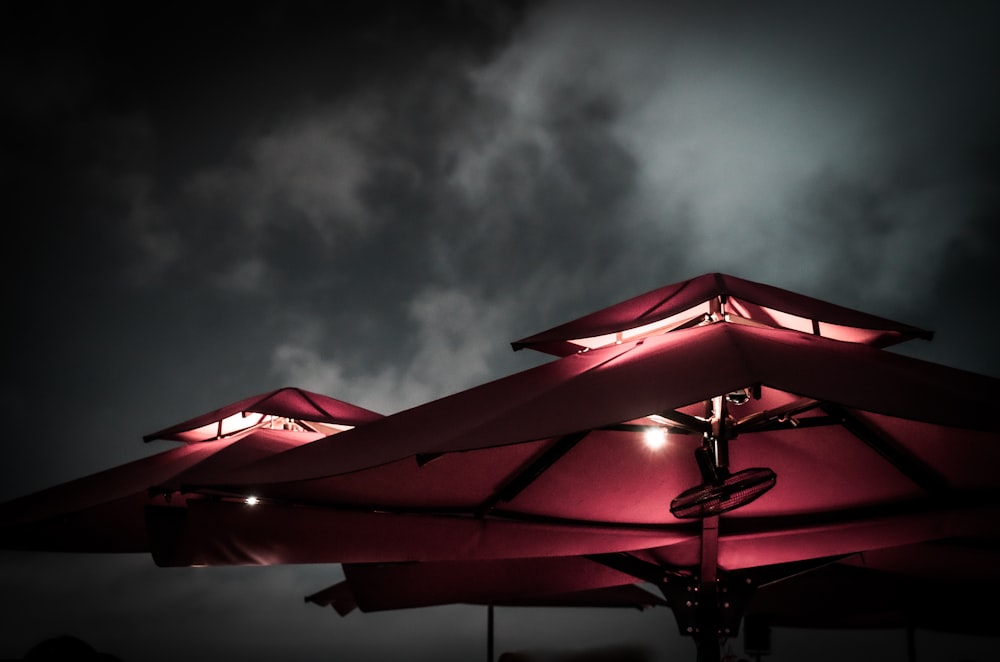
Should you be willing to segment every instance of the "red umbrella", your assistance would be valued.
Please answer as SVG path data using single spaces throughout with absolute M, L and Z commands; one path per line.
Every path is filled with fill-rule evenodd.
M 910 659 L 916 659 L 916 647 L 914 629 L 997 637 L 993 611 L 980 609 L 982 597 L 1000 590 L 996 538 L 981 537 L 978 541 L 936 541 L 873 551 L 815 562 L 768 566 L 741 573 L 754 583 L 754 591 L 745 609 L 747 649 L 760 648 L 760 633 L 773 627 L 814 629 L 907 629 Z M 641 609 L 669 604 L 638 585 L 639 578 L 625 572 L 608 572 L 608 566 L 591 559 L 580 557 L 489 561 L 344 565 L 346 580 L 305 598 L 308 602 L 334 608 L 342 617 L 359 607 L 366 612 L 456 603 L 505 606 L 626 607 Z M 671 594 L 659 569 L 647 568 L 636 572 Z M 687 592 L 674 592 L 674 608 L 681 611 L 692 598 Z
M 715 599 L 725 590 L 734 605 L 747 603 L 763 569 L 939 540 L 996 536 L 1000 528 L 996 467 L 1000 461 L 1000 421 L 991 413 L 1000 395 L 999 380 L 887 352 L 877 347 L 905 337 L 930 336 L 919 329 L 730 278 L 712 276 L 667 289 L 684 293 L 709 283 L 706 313 L 674 326 L 648 327 L 677 314 L 678 306 L 665 306 L 666 317 L 628 315 L 625 322 L 647 326 L 631 340 L 613 324 L 546 334 L 521 342 L 526 346 L 598 333 L 608 336 L 558 360 L 376 421 L 188 486 L 231 495 L 234 502 L 249 493 L 261 495 L 264 507 L 250 511 L 223 499 L 192 504 L 180 519 L 155 509 L 149 514 L 156 560 L 162 565 L 307 562 L 464 562 L 582 556 L 634 578 L 653 574 L 669 579 L 666 591 L 684 632 L 697 633 L 702 656 L 718 657 L 717 637 L 740 622 Z M 679 595 L 696 590 L 704 597 L 694 611 L 678 608 Z M 701 290 L 682 306 L 704 300 Z M 644 443 L 651 436 L 659 446 L 655 451 Z
M 347 583 L 358 607 L 365 612 L 457 603 L 510 605 L 571 603 L 604 594 L 615 607 L 622 603 L 610 601 L 613 596 L 620 598 L 626 594 L 622 589 L 634 586 L 637 582 L 635 577 L 582 557 L 548 557 L 542 558 L 383 564 L 344 564 L 344 571 Z
M 783 289 L 714 272 L 660 288 L 512 343 L 513 349 L 530 348 L 562 356 L 588 348 L 637 339 L 699 324 L 711 318 L 728 320 L 734 322 L 784 327 L 831 338 L 883 347 L 913 338 L 932 339 L 932 332 L 809 297 Z
M 184 441 L 185 445 L 0 504 L 0 545 L 7 548 L 60 551 L 125 552 L 149 551 L 144 512 L 145 507 L 153 504 L 175 509 L 184 507 L 184 499 L 172 499 L 182 483 L 221 471 L 227 471 L 380 417 L 379 415 L 329 397 L 295 388 L 285 388 L 248 398 L 145 437 L 148 442 L 157 439 Z
M 643 609 L 666 605 L 665 600 L 634 584 L 634 578 L 582 559 L 506 559 L 480 562 L 449 562 L 410 564 L 344 564 L 346 580 L 306 597 L 307 602 L 332 607 L 343 617 L 358 607 L 367 612 L 455 603 L 487 605 L 488 609 L 487 630 L 487 661 L 494 661 L 494 606 L 529 607 L 575 607 Z
M 555 594 L 650 580 L 662 587 L 683 631 L 696 636 L 701 658 L 718 659 L 718 636 L 734 634 L 755 586 L 842 556 L 947 540 L 995 538 L 1000 533 L 999 422 L 992 412 L 1000 396 L 1000 380 L 894 354 L 879 347 L 910 337 L 930 337 L 919 329 L 730 277 L 713 275 L 668 288 L 640 306 L 618 306 L 519 343 L 539 348 L 567 342 L 580 349 L 557 360 L 258 460 L 200 469 L 159 487 L 186 497 L 185 508 L 147 505 L 146 518 L 154 559 L 161 565 L 246 564 L 339 562 L 353 564 L 420 562 L 444 578 L 451 564 L 524 564 L 523 598 L 559 576 L 547 564 L 588 567 L 575 581 L 550 589 Z M 503 586 L 475 585 L 449 595 L 449 582 L 435 581 L 413 594 L 413 601 L 500 598 Z M 372 600 L 412 599 L 375 590 Z
M 286 387 L 249 397 L 143 437 L 145 441 L 162 440 L 179 441 L 187 443 L 224 438 L 246 430 L 263 427 L 295 427 L 318 432 L 334 433 L 377 420 L 382 415 L 328 396 L 294 387 Z

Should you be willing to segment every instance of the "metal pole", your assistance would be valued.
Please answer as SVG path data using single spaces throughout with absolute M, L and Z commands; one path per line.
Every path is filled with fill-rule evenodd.
M 720 638 L 720 627 L 717 587 L 718 565 L 718 533 L 719 519 L 717 515 L 703 518 L 701 525 L 700 566 L 698 624 L 699 630 L 696 634 L 697 656 L 698 662 L 721 662 Z M 728 457 L 726 420 L 727 412 L 725 397 L 718 396 L 708 403 L 712 425 L 711 436 L 706 438 L 706 443 L 710 442 L 716 467 L 725 468 L 728 464 Z
M 718 516 L 703 518 L 701 527 L 700 574 L 698 601 L 699 605 L 698 609 L 699 617 L 697 621 L 699 630 L 696 634 L 697 656 L 698 662 L 720 662 L 721 656 L 719 632 L 718 599 L 716 582 L 717 576 L 718 542 Z
M 487 662 L 494 662 L 494 604 L 488 603 L 487 620 L 488 631 L 487 635 Z

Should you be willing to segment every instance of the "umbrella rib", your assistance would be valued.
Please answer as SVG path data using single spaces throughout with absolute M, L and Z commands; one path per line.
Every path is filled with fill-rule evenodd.
M 697 532 L 688 524 L 682 525 L 675 525 L 663 523 L 638 522 L 624 521 L 590 520 L 529 513 L 509 510 L 493 510 L 490 514 L 497 518 L 502 518 L 507 520 L 556 526 L 584 527 L 613 530 L 627 529 L 632 530 L 670 532 L 681 533 L 685 535 L 696 536 Z
M 775 419 L 758 423 L 748 429 L 738 429 L 738 433 L 752 433 L 767 432 L 818 427 L 824 427 L 832 425 L 838 425 L 842 422 L 834 416 L 815 416 L 799 419 L 794 419 L 791 417 Z
M 405 506 L 370 503 L 327 502 L 265 496 L 260 498 L 261 503 L 282 507 L 295 508 L 301 507 L 322 510 L 358 513 L 377 513 L 397 515 L 426 515 L 463 518 L 472 516 L 480 519 L 487 513 L 499 519 L 555 526 L 583 527 L 615 530 L 668 531 L 688 531 L 688 526 L 671 526 L 660 523 L 579 519 L 513 511 L 492 509 L 486 513 L 482 513 L 482 506 L 474 508 L 461 506 L 445 509 L 435 506 Z M 202 485 L 196 487 L 183 484 L 169 491 L 196 495 L 212 501 L 245 501 L 246 490 Z M 150 496 L 166 493 L 166 489 L 150 488 Z
M 674 573 L 654 563 L 642 560 L 626 552 L 594 554 L 583 555 L 587 559 L 636 578 L 660 586 L 671 575 L 679 576 L 679 573 Z
M 797 561 L 771 566 L 765 566 L 758 572 L 753 573 L 757 581 L 757 588 L 764 588 L 811 573 L 841 562 L 851 557 L 858 555 L 862 552 L 852 552 L 850 553 L 801 561 Z
M 657 414 L 675 423 L 682 428 L 686 429 L 691 432 L 701 434 L 711 431 L 711 423 L 706 420 L 674 410 L 668 410 Z
M 839 419 L 845 429 L 880 455 L 913 482 L 932 495 L 940 495 L 947 492 L 949 487 L 946 479 L 918 457 L 892 438 L 841 407 L 831 403 L 826 403 L 820 406 L 826 413 Z
M 709 421 L 674 410 L 668 410 L 654 415 L 670 421 L 675 426 L 665 426 L 666 431 L 673 433 L 686 434 L 703 434 L 711 432 L 711 425 Z M 640 432 L 649 428 L 649 426 L 633 423 L 620 423 L 602 426 L 594 429 L 609 431 Z
M 650 429 L 650 425 L 644 425 L 632 423 L 620 423 L 612 425 L 602 426 L 599 428 L 594 428 L 604 431 L 627 432 L 637 433 Z M 661 429 L 668 433 L 675 434 L 691 434 L 696 432 L 689 427 L 685 426 L 660 426 Z M 699 431 L 697 434 L 701 434 Z
M 803 413 L 820 405 L 820 401 L 809 398 L 801 398 L 782 406 L 756 412 L 745 417 L 735 422 L 734 428 L 737 433 L 748 431 L 757 431 L 762 427 L 770 425 L 777 421 L 786 420 L 795 415 Z
M 762 517 L 724 518 L 720 524 L 723 537 L 754 535 L 765 535 L 794 529 L 833 528 L 900 517 L 905 518 L 935 513 L 946 518 L 967 508 L 975 509 L 980 508 L 988 509 L 992 512 L 1000 506 L 1000 492 L 980 492 L 967 495 L 969 502 L 976 505 L 943 503 L 927 497 L 915 501 L 876 504 L 829 512 Z
M 299 419 L 294 419 L 295 423 L 304 429 L 311 432 L 317 432 L 318 430 L 312 425 L 303 420 Z
M 476 514 L 479 518 L 485 517 L 501 502 L 510 502 L 542 475 L 547 470 L 589 434 L 590 430 L 586 430 L 569 434 L 563 436 L 541 453 L 527 466 L 513 475 L 500 489 L 496 491 L 477 509 Z

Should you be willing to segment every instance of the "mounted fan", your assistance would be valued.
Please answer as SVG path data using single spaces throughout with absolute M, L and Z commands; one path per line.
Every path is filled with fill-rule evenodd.
M 705 518 L 723 513 L 743 506 L 755 500 L 774 486 L 776 482 L 776 474 L 770 468 L 751 468 L 732 473 L 725 468 L 717 466 L 711 450 L 705 447 L 700 447 L 694 452 L 702 477 L 702 483 L 683 492 L 673 499 L 670 506 L 670 512 L 679 519 Z

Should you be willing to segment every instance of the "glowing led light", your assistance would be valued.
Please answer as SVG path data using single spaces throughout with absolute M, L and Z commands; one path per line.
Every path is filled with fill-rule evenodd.
M 648 427 L 644 432 L 644 441 L 647 447 L 653 450 L 658 450 L 664 447 L 666 443 L 666 432 L 663 428 L 657 427 Z
M 259 501 L 258 497 L 254 496 L 248 496 L 245 500 L 245 504 L 250 506 L 254 506 L 258 504 L 260 502 Z

